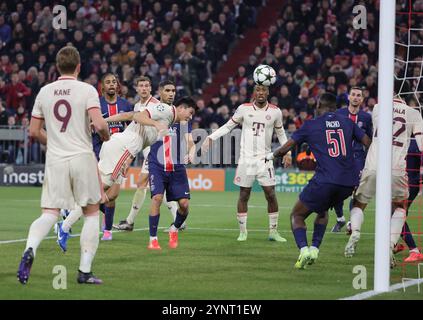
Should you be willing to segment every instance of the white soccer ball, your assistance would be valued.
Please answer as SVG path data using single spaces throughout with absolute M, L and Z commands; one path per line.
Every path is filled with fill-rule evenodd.
M 274 69 L 271 66 L 267 65 L 260 65 L 254 70 L 253 74 L 253 78 L 255 83 L 259 85 L 269 86 L 275 83 L 276 81 L 276 73 Z

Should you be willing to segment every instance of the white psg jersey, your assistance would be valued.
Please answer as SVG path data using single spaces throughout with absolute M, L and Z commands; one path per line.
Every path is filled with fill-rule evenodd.
M 406 105 L 405 102 L 399 99 L 393 99 L 393 116 L 392 149 L 392 175 L 399 176 L 406 174 L 406 157 L 408 152 L 411 136 L 414 135 L 419 149 L 422 152 L 423 140 L 423 120 L 420 112 Z M 379 106 L 375 105 L 372 114 L 372 118 L 374 129 L 373 140 L 367 155 L 365 167 L 366 169 L 376 171 L 377 165 L 377 156 L 378 128 L 378 120 Z
M 89 116 L 87 111 L 92 108 L 100 108 L 99 96 L 95 88 L 91 85 L 77 80 L 73 77 L 67 76 L 62 76 L 56 81 L 43 87 L 38 94 L 35 101 L 32 113 L 32 117 L 45 120 L 47 135 L 47 161 L 63 161 L 68 160 L 82 153 L 92 153 L 93 151 Z

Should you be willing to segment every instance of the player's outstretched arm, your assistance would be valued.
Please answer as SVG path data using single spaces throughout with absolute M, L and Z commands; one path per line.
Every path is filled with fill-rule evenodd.
M 91 120 L 92 125 L 97 133 L 98 133 L 102 141 L 107 141 L 110 139 L 110 135 L 108 125 L 104 118 L 102 116 L 101 112 L 99 108 L 92 108 L 87 111 Z
M 133 120 L 141 124 L 142 125 L 148 126 L 152 126 L 154 127 L 160 132 L 164 130 L 168 130 L 168 126 L 165 124 L 150 118 L 150 114 L 147 110 L 142 112 L 138 112 L 133 114 Z
M 105 118 L 106 122 L 117 122 L 132 121 L 133 119 L 133 115 L 136 113 L 133 111 L 129 111 L 131 112 L 127 112 L 121 113 Z
M 289 139 L 282 147 L 278 148 L 275 152 L 267 154 L 266 156 L 266 160 L 273 160 L 274 158 L 283 156 L 289 152 L 296 144 L 296 143 L 293 139 Z
M 32 117 L 30 121 L 29 133 L 30 137 L 37 139 L 41 144 L 46 145 L 47 143 L 47 137 L 46 132 L 43 127 L 44 125 L 44 119 L 41 119 Z

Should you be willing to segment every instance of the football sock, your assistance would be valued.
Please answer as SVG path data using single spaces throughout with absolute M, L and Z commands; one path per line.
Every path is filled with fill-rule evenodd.
M 129 224 L 133 224 L 145 200 L 147 189 L 145 188 L 141 188 L 143 189 L 138 188 L 135 193 L 133 197 L 131 209 L 129 214 L 126 220 Z
M 391 237 L 390 235 L 391 243 L 391 250 L 396 245 L 400 237 L 402 231 L 406 216 L 406 210 L 402 208 L 396 208 L 391 218 Z
M 312 246 L 319 248 L 324 236 L 326 228 L 326 225 L 324 224 L 316 224 L 315 222 L 314 227 L 312 242 Z
M 29 247 L 33 248 L 34 256 L 38 247 L 41 242 L 48 234 L 56 222 L 57 222 L 58 218 L 55 214 L 43 212 L 39 218 L 34 221 L 31 225 L 29 230 L 28 237 L 25 249 L 25 252 Z
M 70 213 L 64 221 L 62 225 L 62 230 L 67 233 L 69 233 L 70 229 L 71 229 L 72 225 L 78 221 L 83 214 L 82 209 L 81 207 L 77 206 L 75 209 L 70 211 Z
M 417 246 L 412 235 L 409 227 L 407 222 L 405 222 L 404 225 L 403 229 L 403 233 L 401 235 L 408 247 L 410 251 L 411 251 L 416 248 L 417 248 Z
M 155 216 L 149 215 L 149 224 L 150 238 L 153 237 L 157 237 L 157 233 L 160 216 L 160 214 L 159 214 Z
M 105 230 L 107 231 L 111 231 L 112 229 L 114 217 L 115 209 L 114 205 L 113 207 L 111 207 L 105 206 Z
M 166 195 L 163 198 L 163 204 L 166 205 L 170 212 L 173 218 L 172 220 L 175 221 L 176 219 L 178 209 L 178 205 L 176 201 L 171 201 L 167 202 Z
M 337 222 L 345 222 L 345 217 L 343 216 L 341 217 L 337 217 Z
M 80 265 L 79 270 L 85 273 L 91 272 L 91 266 L 98 247 L 99 241 L 98 232 L 99 234 L 99 211 L 95 215 L 85 216 L 80 238 L 81 254 Z
M 237 215 L 237 219 L 239 223 L 240 232 L 246 232 L 247 230 L 247 213 L 238 213 Z
M 298 248 L 300 249 L 304 247 L 308 247 L 307 237 L 305 228 L 298 228 L 293 230 L 294 237 Z
M 181 215 L 177 210 L 176 217 L 174 223 L 174 225 L 172 227 L 176 229 L 176 230 L 180 228 L 186 219 L 188 215 L 188 211 L 186 215 Z
M 334 209 L 337 217 L 340 218 L 342 218 L 344 216 L 343 211 L 343 201 L 341 201 L 341 202 L 335 205 L 334 204 Z
M 268 213 L 269 221 L 269 230 L 277 230 L 278 224 L 278 220 L 279 214 L 278 212 L 274 212 L 272 213 Z
M 350 213 L 351 228 L 353 232 L 356 231 L 360 232 L 364 217 L 363 211 L 359 208 L 357 207 L 353 207 Z

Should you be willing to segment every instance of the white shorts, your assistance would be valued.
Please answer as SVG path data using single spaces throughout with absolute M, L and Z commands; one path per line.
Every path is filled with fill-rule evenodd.
M 41 208 L 47 208 L 74 209 L 75 204 L 79 206 L 84 207 L 90 204 L 97 204 L 101 199 L 101 184 L 99 174 L 97 168 L 97 162 L 94 153 L 86 153 L 65 161 L 51 163 L 47 161 L 45 168 L 45 172 L 41 200 Z
M 249 172 L 250 170 L 247 165 L 248 164 L 242 163 L 238 164 L 234 180 L 234 184 L 242 187 L 251 188 L 256 179 L 261 186 L 276 186 L 275 172 L 273 162 L 269 161 L 265 163 L 264 162 L 258 168 L 255 173 Z
M 100 151 L 99 156 L 100 160 L 99 161 L 98 166 L 100 173 L 102 182 L 110 187 L 112 184 L 116 183 L 120 184 L 123 180 L 122 171 L 125 163 L 132 155 L 128 150 L 126 146 L 126 142 L 123 135 L 118 137 L 119 133 L 113 135 L 109 141 L 104 142 Z
M 368 204 L 375 195 L 376 193 L 376 171 L 364 169 L 362 173 L 359 186 L 354 194 L 354 198 L 360 202 L 366 204 Z M 392 201 L 400 201 L 407 200 L 409 196 L 408 183 L 408 178 L 406 174 L 404 176 L 398 176 L 392 175 Z

